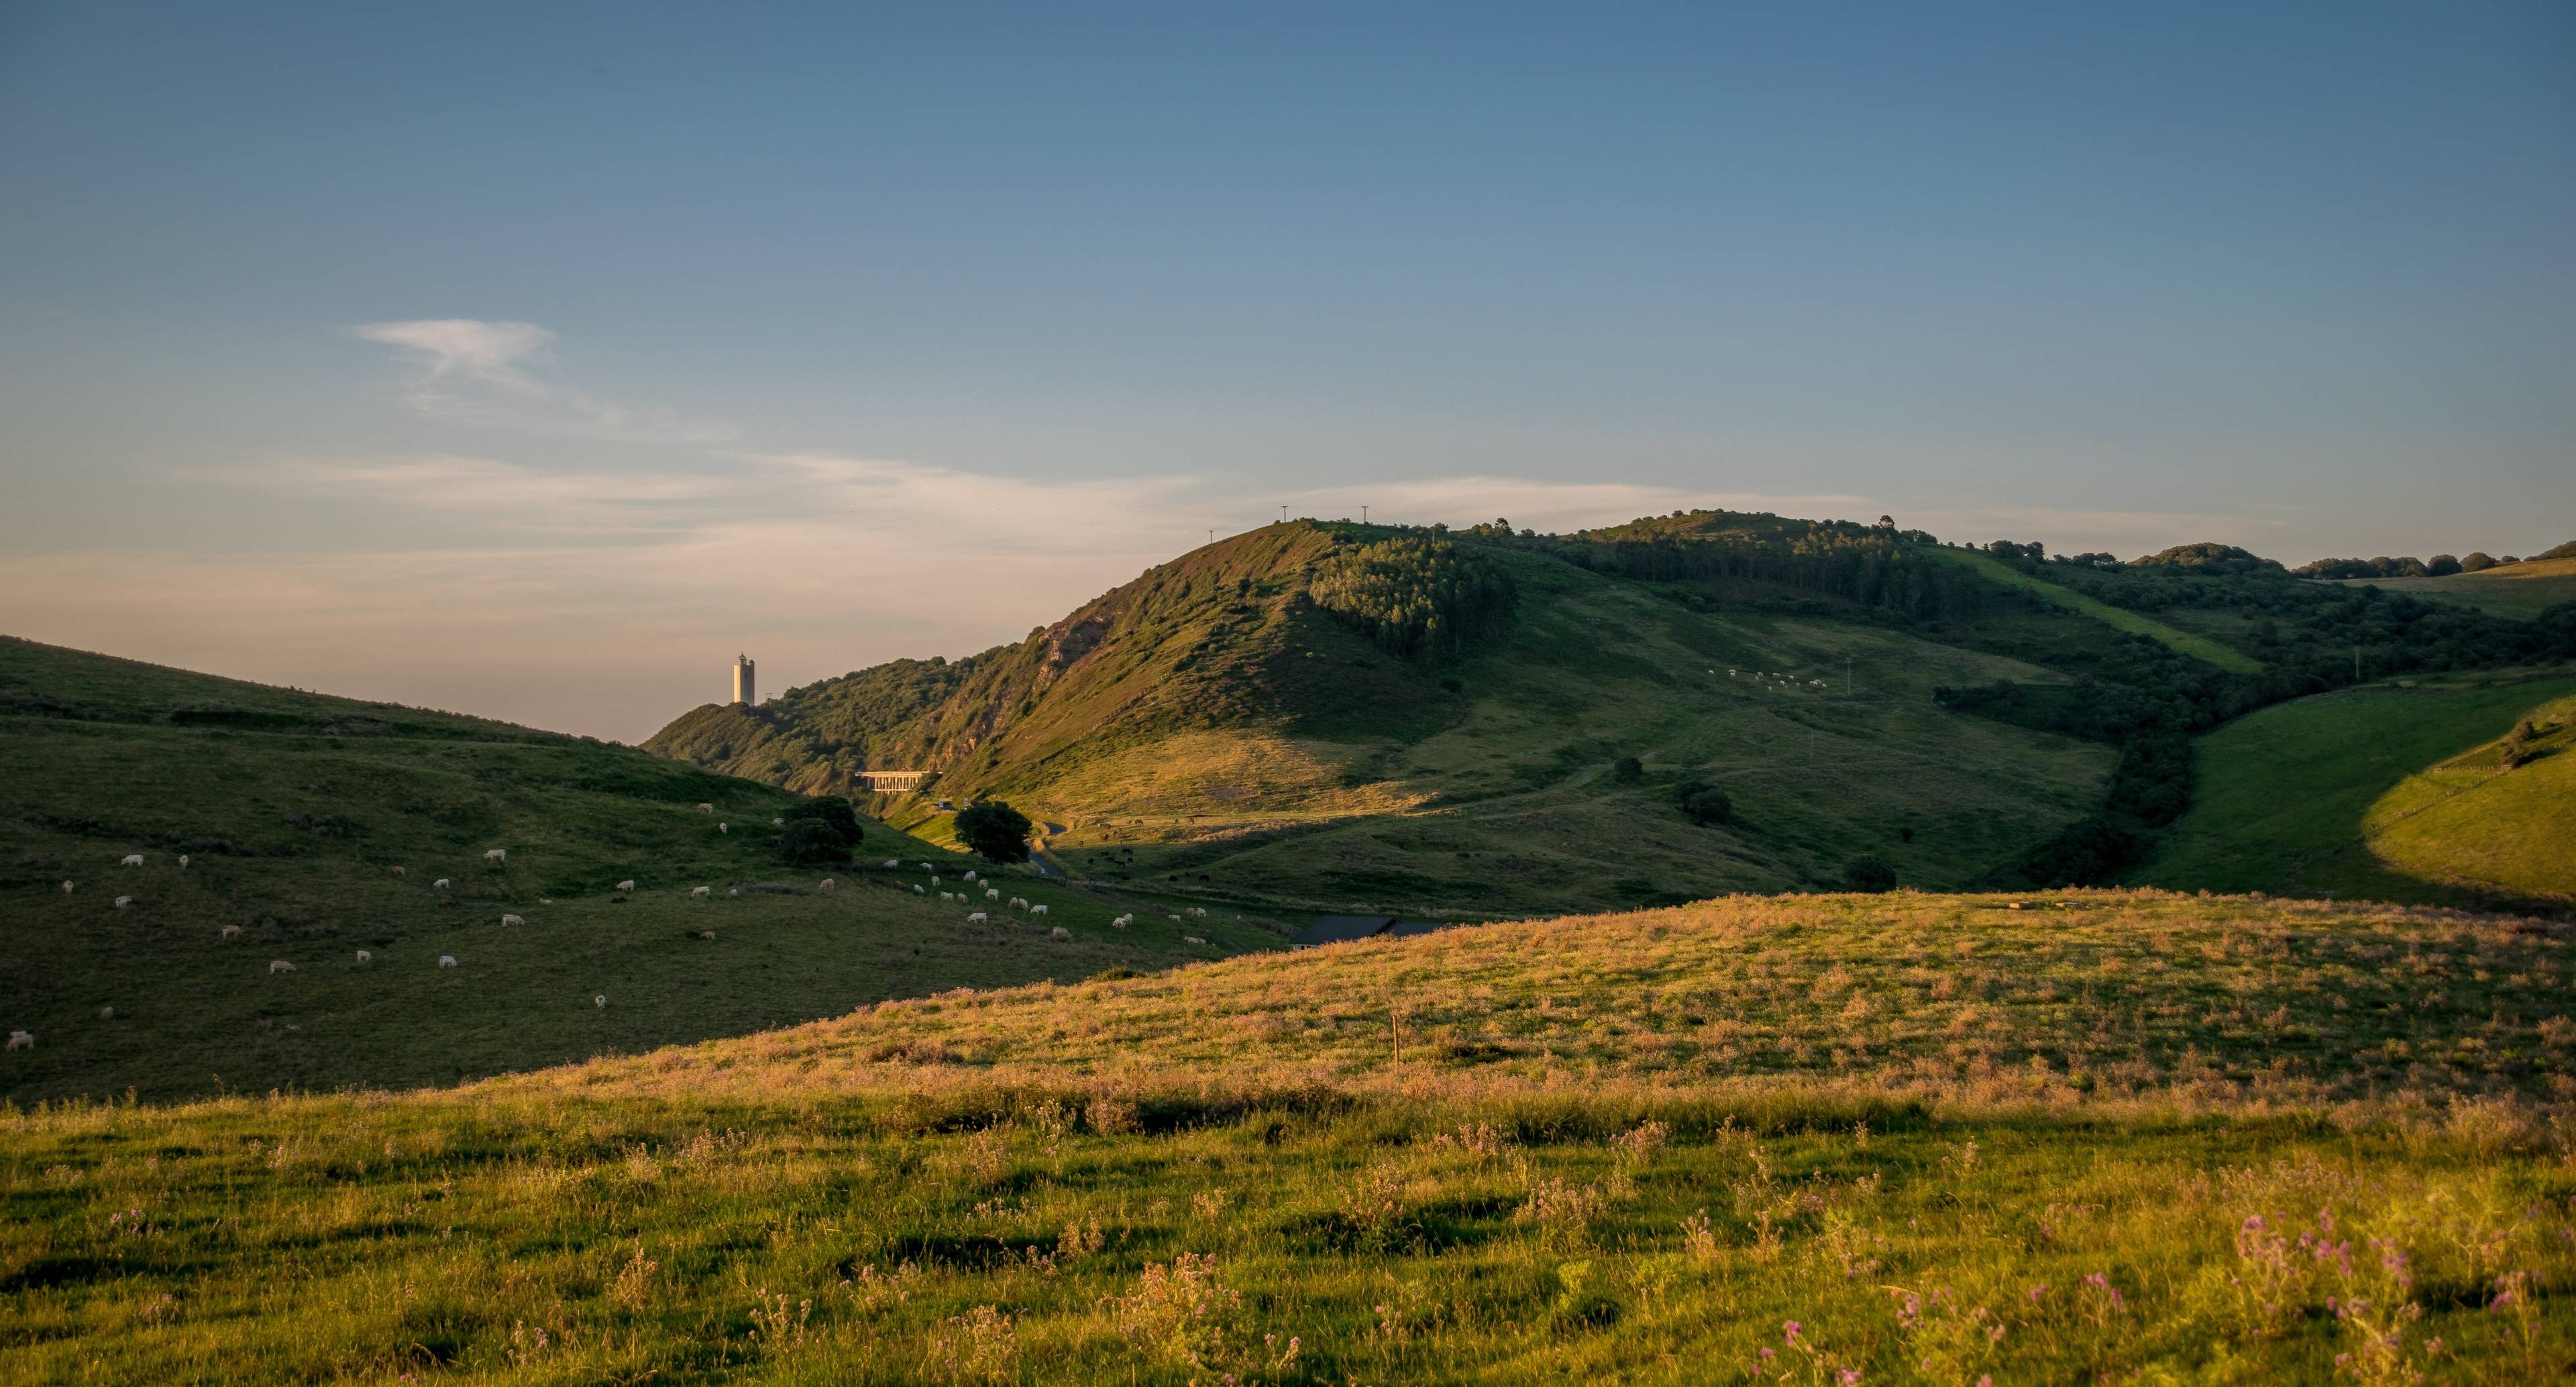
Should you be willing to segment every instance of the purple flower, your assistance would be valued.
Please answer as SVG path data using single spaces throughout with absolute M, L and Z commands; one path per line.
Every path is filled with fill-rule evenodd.
M 1800 1322 L 1794 1320 L 1784 1321 L 1784 1343 L 1793 1347 L 1797 1346 L 1799 1336 L 1802 1330 L 1802 1326 Z
M 2040 1302 L 2046 1294 L 2049 1288 L 2045 1283 L 2033 1285 L 2028 1292 L 2028 1299 L 2034 1304 Z

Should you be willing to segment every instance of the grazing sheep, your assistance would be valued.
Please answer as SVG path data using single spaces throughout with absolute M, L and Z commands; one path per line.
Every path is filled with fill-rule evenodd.
M 700 886 L 692 889 L 691 894 L 693 898 L 707 898 L 711 896 L 711 888 L 707 886 Z
M 624 893 L 632 893 L 636 888 L 636 882 L 632 879 L 627 879 L 616 884 L 615 890 Z
M 1204 918 L 1209 914 L 1204 908 L 1194 908 L 1190 909 L 1188 913 L 1195 917 Z
M 1059 926 L 1050 930 L 1050 939 L 1057 942 L 1069 942 L 1072 938 L 1069 929 Z
M 114 1007 L 110 1005 L 103 1005 L 99 1011 L 99 1020 L 113 1020 L 115 1013 Z
M 604 1009 L 606 1002 L 604 994 L 599 994 L 594 996 L 594 1003 L 595 1007 Z
M 995 888 L 986 888 L 984 892 L 985 898 L 989 900 L 997 900 L 1001 899 L 1001 892 Z
M 784 826 L 784 821 L 783 817 L 773 817 L 773 826 Z
M 357 963 L 362 965 L 371 963 L 372 957 L 370 951 L 363 949 L 355 950 L 355 958 Z
M 438 878 L 433 883 L 434 889 L 443 891 L 449 889 L 450 885 L 450 879 L 444 878 Z
M 73 881 L 66 879 L 61 884 L 61 889 L 64 894 L 73 894 L 75 889 L 75 885 Z
M 235 924 L 228 924 L 221 927 L 219 938 L 230 939 L 239 935 L 242 931 L 242 926 Z
M 1124 930 L 1132 919 L 1132 915 L 1121 915 L 1110 922 L 1112 928 Z
M 889 869 L 897 868 L 900 865 L 898 859 L 886 859 L 883 866 Z
M 499 848 L 488 850 L 482 855 L 484 860 L 495 862 L 506 862 L 507 850 Z
M 716 938 L 715 930 L 701 930 L 699 937 L 705 940 L 712 940 Z
M 956 898 L 953 892 L 947 891 L 941 891 L 939 894 L 940 899 L 944 902 L 954 901 Z
M 967 917 L 967 922 L 980 924 L 989 922 L 986 912 L 977 911 L 970 913 Z
M 835 879 L 827 878 L 818 883 L 818 891 L 829 892 L 834 890 L 836 884 Z
M 393 876 L 400 877 L 408 875 L 405 867 L 397 865 L 388 868 L 389 874 Z M 183 857 L 180 864 L 184 869 L 187 860 Z
M 1008 903 L 1011 908 L 1024 910 L 1029 907 L 1030 903 L 1026 898 L 1012 897 Z
M 720 822 L 718 826 L 720 833 L 729 833 L 729 827 L 726 823 Z
M 972 881 L 979 879 L 976 871 L 970 869 L 963 874 L 965 880 Z
M 926 894 L 924 887 L 916 883 L 913 888 L 917 894 Z
M 930 878 L 930 885 L 935 886 L 940 885 L 942 880 L 935 872 Z
M 1043 903 L 1031 905 L 1030 912 L 1033 916 L 1043 916 L 1048 914 L 1049 907 Z
M 114 908 L 121 910 L 128 908 L 136 899 L 128 895 L 119 895 L 113 902 Z
M 526 922 L 521 915 L 504 913 L 500 918 L 500 923 L 502 927 L 524 926 Z
M 935 870 L 931 863 L 925 861 L 919 863 L 920 868 L 927 872 Z
M 13 1029 L 10 1033 L 5 1046 L 6 1050 L 13 1051 L 23 1049 L 32 1049 L 36 1041 L 32 1033 L 21 1029 Z
M 1183 916 L 1176 913 L 1168 916 L 1170 921 L 1176 923 L 1183 923 Z
M 189 855 L 183 854 L 177 858 L 177 864 L 180 869 L 186 869 L 189 865 L 190 859 Z M 396 869 L 398 875 L 400 869 Z
M 1208 941 L 1198 936 L 1186 935 L 1183 937 L 1185 944 L 1198 945 L 1205 945 Z
M 271 975 L 294 972 L 297 968 L 289 961 L 280 959 L 270 960 L 268 970 Z
M 702 813 L 713 813 L 713 804 L 706 802 L 701 802 L 695 805 L 696 811 Z
M 143 855 L 137 854 L 129 854 L 121 858 L 120 865 L 128 867 L 140 867 L 144 865 L 145 859 Z
M 728 893 L 728 898 L 736 898 L 739 894 L 739 888 L 729 888 Z
M 438 960 L 438 966 L 443 969 L 458 967 L 458 962 L 454 956 L 441 955 Z

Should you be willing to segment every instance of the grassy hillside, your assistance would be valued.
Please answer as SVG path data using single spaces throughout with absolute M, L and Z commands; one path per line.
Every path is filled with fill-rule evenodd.
M 2468 899 L 2443 871 L 2429 849 L 2437 835 L 2465 850 L 2480 835 L 2520 844 L 2511 892 L 2568 891 L 2576 877 L 2534 875 L 2562 870 L 2545 844 L 2576 810 L 2562 772 L 2541 761 L 2415 825 L 2404 822 L 2405 809 L 2448 794 L 2461 775 L 2438 769 L 2495 740 L 2536 707 L 2576 692 L 2576 674 L 2563 670 L 2452 675 L 2364 686 L 2274 706 L 2218 729 L 2196 744 L 2197 784 L 2191 807 L 2137 880 L 2165 886 L 2431 902 Z M 2381 837 L 2406 846 L 2386 855 L 2373 845 Z
M 0 1378 L 1033 1383 L 1601 1381 L 2553 1381 L 2576 1369 L 2576 1224 L 2569 1215 L 2567 938 L 2512 918 L 2085 892 L 2052 898 L 1806 898 L 1502 926 L 1211 965 L 1150 978 L 898 1002 L 783 1032 L 415 1095 L 68 1108 L 0 1116 Z
M 2333 585 L 2351 587 L 2372 586 L 2431 600 L 2466 605 L 2501 616 L 2527 620 L 2556 605 L 2576 600 L 2576 558 L 2531 560 L 2474 572 L 2437 577 L 2346 579 Z
M 856 766 L 933 766 L 940 778 L 923 796 L 878 802 L 890 819 L 935 834 L 933 800 L 995 794 L 1067 830 L 1056 842 L 1066 863 L 1096 879 L 1302 909 L 1359 907 L 1471 917 L 1684 900 L 1720 892 L 1832 886 L 1855 855 L 1881 855 L 1911 884 L 1960 886 L 2081 816 L 2098 795 L 2112 756 L 2102 748 L 1941 710 L 1930 701 L 1937 684 L 2060 677 L 2004 655 L 1936 645 L 1849 608 L 1813 613 L 1723 605 L 1499 545 L 1456 546 L 1502 577 L 1515 596 L 1511 620 L 1448 653 L 1407 656 L 1331 611 L 1315 575 L 1394 532 L 1304 523 L 1269 527 L 1183 556 L 1018 644 L 946 666 L 902 662 L 793 692 L 756 711 L 708 707 L 687 715 L 647 743 L 655 751 L 804 788 L 841 783 Z M 1692 779 L 1718 782 L 1740 807 L 1733 823 L 1700 828 L 1676 808 L 1676 789 Z M 1644 762 L 1642 779 L 1612 780 L 1620 756 Z
M 2256 673 L 2262 668 L 2260 662 L 2233 647 L 2130 610 L 2112 606 L 2073 590 L 2018 571 L 1985 554 L 1970 550 L 1940 548 L 1929 551 L 1949 561 L 1966 566 L 1992 581 L 2026 590 L 2048 602 L 2133 635 L 2143 636 L 2184 655 L 2235 673 Z
M 1191 947 L 1160 913 L 1113 935 L 1110 900 L 1016 879 L 1010 893 L 1047 901 L 1076 939 L 1059 945 L 1025 922 L 965 927 L 964 909 L 913 893 L 920 869 L 839 871 L 840 891 L 814 892 L 825 872 L 781 867 L 770 821 L 793 796 L 625 748 L 450 715 L 256 686 L 17 641 L 0 639 L 0 783 L 9 787 L 0 846 L 0 1028 L 34 1031 L 40 1044 L 0 1069 L 0 1099 L 136 1092 L 161 1097 L 250 1089 L 429 1084 L 773 1026 L 888 997 L 1060 977 L 1278 943 L 1274 932 L 1225 917 L 1190 929 L 1217 944 Z M 873 823 L 860 860 L 948 861 L 951 878 L 968 864 Z
M 2370 850 L 2397 871 L 2448 885 L 2510 897 L 2576 901 L 2576 756 L 2576 698 L 2565 698 L 2527 710 L 2517 724 L 2521 733 L 2476 747 L 2409 777 L 2374 803 L 2364 821 Z

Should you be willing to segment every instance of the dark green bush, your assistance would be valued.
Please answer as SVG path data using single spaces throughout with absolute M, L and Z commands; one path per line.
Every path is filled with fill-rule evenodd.
M 1690 782 L 1680 787 L 1677 793 L 1677 803 L 1684 813 L 1703 826 L 1730 822 L 1733 816 L 1730 796 L 1718 788 L 1701 782 Z
M 1027 817 L 1002 800 L 985 800 L 972 805 L 956 814 L 954 826 L 958 839 L 989 862 L 1024 862 L 1029 857 L 1028 840 L 1033 825 Z

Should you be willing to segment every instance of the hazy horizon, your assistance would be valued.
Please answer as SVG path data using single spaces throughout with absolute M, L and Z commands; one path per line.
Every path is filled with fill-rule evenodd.
M 1290 514 L 1571 528 L 1701 505 L 1901 522 L 1959 541 L 2009 538 L 2124 555 L 2215 539 L 2277 558 L 2536 551 L 2576 535 L 2576 18 L 2561 6 L 2502 4 L 2259 12 L 2220 6 L 2111 17 L 2005 6 L 1738 15 L 1308 8 L 1291 19 L 1173 10 L 717 14 L 460 7 L 422 13 L 17 7 L 0 16 L 0 165 L 16 195 L 0 255 L 0 632 L 213 672 L 633 740 L 724 690 L 738 649 L 774 691 L 900 656 L 963 655 L 1012 639 L 1195 544 Z

